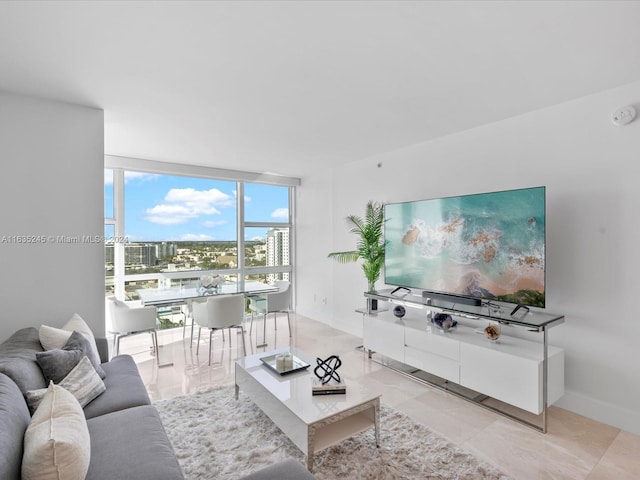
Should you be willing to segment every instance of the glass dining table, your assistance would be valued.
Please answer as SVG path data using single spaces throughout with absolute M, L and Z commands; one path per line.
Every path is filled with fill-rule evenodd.
M 141 301 L 144 306 L 154 306 L 157 308 L 178 306 L 179 305 L 186 305 L 190 313 L 191 311 L 191 303 L 195 300 L 208 298 L 207 296 L 237 294 L 243 294 L 246 296 L 259 296 L 278 291 L 277 287 L 256 281 L 246 281 L 241 283 L 227 283 L 220 285 L 215 288 L 205 289 L 199 286 L 181 286 L 162 288 L 158 288 L 138 289 L 137 292 Z M 262 345 L 266 344 L 266 338 L 261 339 L 257 339 L 257 345 Z M 191 338 L 193 338 L 193 320 L 192 318 L 191 331 Z
M 185 286 L 162 288 L 158 288 L 138 289 L 137 292 L 142 303 L 146 306 L 150 305 L 155 306 L 169 306 L 183 304 L 190 300 L 216 295 L 233 294 L 244 294 L 248 296 L 264 294 L 277 291 L 279 288 L 257 281 L 247 281 L 243 283 L 226 283 L 214 288 L 206 289 L 196 286 Z

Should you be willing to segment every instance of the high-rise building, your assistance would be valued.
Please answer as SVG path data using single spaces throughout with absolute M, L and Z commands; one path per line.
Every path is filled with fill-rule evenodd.
M 156 259 L 161 259 L 169 257 L 174 257 L 177 253 L 177 245 L 174 243 L 163 242 L 155 244 L 156 254 Z
M 124 244 L 125 262 L 126 265 L 140 265 L 153 266 L 157 264 L 156 245 L 152 244 L 131 244 Z M 105 264 L 114 264 L 114 244 L 105 244 Z
M 289 228 L 274 228 L 267 231 L 266 246 L 266 266 L 281 266 L 290 264 L 289 251 Z M 268 282 L 271 283 L 276 280 L 289 280 L 289 273 L 287 272 L 277 274 L 269 274 L 267 277 Z
M 150 244 L 141 245 L 127 244 L 125 247 L 125 264 L 140 265 L 152 266 L 157 264 L 156 245 Z

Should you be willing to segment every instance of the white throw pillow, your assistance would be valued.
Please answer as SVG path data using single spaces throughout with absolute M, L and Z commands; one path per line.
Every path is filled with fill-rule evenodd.
M 71 370 L 67 376 L 58 383 L 58 385 L 71 393 L 78 401 L 82 408 L 106 390 L 106 386 L 96 371 L 87 357 L 83 356 L 79 363 Z M 38 407 L 48 390 L 44 388 L 40 389 L 27 391 L 25 396 L 30 410 L 33 413 Z
M 90 461 L 90 437 L 85 417 L 82 408 L 74 396 L 63 388 L 51 383 L 40 405 L 34 414 L 24 436 L 24 449 L 22 467 L 22 480 L 29 480 L 85 480 Z
M 93 334 L 90 328 L 82 318 L 76 313 L 62 328 L 58 328 L 42 325 L 39 330 L 39 336 L 40 342 L 45 350 L 62 349 L 70 337 L 74 330 L 83 334 L 89 341 L 93 350 L 91 353 L 93 363 L 101 364 L 100 360 L 97 345 Z
M 96 342 L 93 333 L 91 329 L 81 317 L 76 313 L 72 317 L 62 328 L 69 331 L 73 332 L 74 330 L 84 334 L 90 341 L 92 346 L 96 352 L 98 351 Z
M 72 332 L 61 328 L 57 328 L 45 325 L 41 325 L 39 329 L 39 338 L 43 348 L 47 350 L 61 349 L 66 343 Z

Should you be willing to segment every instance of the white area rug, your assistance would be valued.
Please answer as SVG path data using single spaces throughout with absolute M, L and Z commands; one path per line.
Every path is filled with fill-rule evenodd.
M 165 427 L 187 479 L 235 479 L 283 459 L 293 457 L 305 465 L 303 454 L 241 390 L 239 400 L 235 400 L 233 386 L 226 386 L 203 393 L 155 402 Z M 315 455 L 314 474 L 318 480 L 351 479 L 385 480 L 390 479 L 462 479 L 466 480 L 495 479 L 503 480 L 507 478 L 493 467 L 480 461 L 401 413 L 383 406 L 381 410 L 381 447 L 376 449 L 373 428 Z

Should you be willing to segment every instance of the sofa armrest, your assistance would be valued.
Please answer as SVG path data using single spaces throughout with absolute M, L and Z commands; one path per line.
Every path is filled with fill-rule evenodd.
M 109 341 L 105 338 L 95 338 L 98 354 L 102 363 L 109 362 Z

